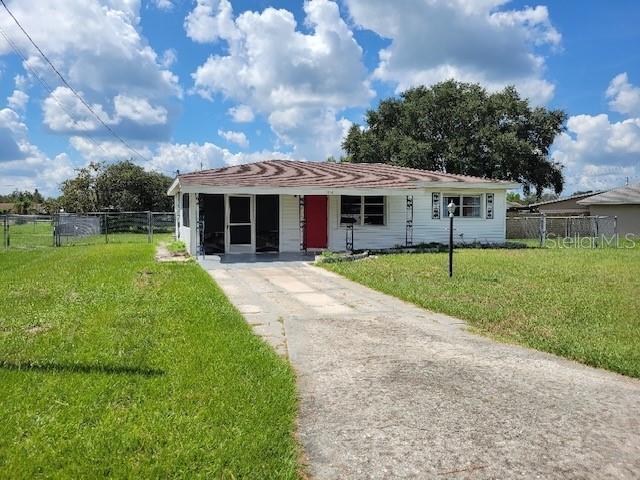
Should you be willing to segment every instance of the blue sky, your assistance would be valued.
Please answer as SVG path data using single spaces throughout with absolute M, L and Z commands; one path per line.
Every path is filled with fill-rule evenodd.
M 147 168 L 169 173 L 274 158 L 323 160 L 329 155 L 340 155 L 340 139 L 352 122 L 361 123 L 364 113 L 383 99 L 413 85 L 429 84 L 449 78 L 482 83 L 491 91 L 512 83 L 535 104 L 564 109 L 568 114 L 567 131 L 557 139 L 551 156 L 565 167 L 566 193 L 640 181 L 640 2 L 554 1 L 535 3 L 499 0 L 315 0 L 303 1 L 151 0 L 67 0 L 58 3 L 41 0 L 9 0 L 7 5 L 53 63 L 105 122 L 141 155 L 136 155 L 112 137 L 60 81 L 4 11 L 0 9 L 0 27 L 13 45 L 0 36 L 0 181 L 0 192 L 33 187 L 54 195 L 60 182 L 89 161 L 110 161 L 130 157 Z

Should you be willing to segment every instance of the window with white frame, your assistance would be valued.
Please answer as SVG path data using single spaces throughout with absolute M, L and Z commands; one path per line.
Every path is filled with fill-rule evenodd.
M 481 195 L 461 195 L 445 194 L 443 197 L 443 212 L 449 212 L 448 211 L 448 205 L 453 202 L 456 207 L 454 214 L 455 217 L 480 218 L 481 216 Z M 446 213 L 445 217 L 449 215 Z
M 362 225 L 385 225 L 385 196 L 358 196 L 342 195 L 340 198 L 340 221 L 341 225 L 349 224 Z

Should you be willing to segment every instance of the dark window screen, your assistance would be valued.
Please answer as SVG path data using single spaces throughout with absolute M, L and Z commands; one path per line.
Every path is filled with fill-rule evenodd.
M 231 225 L 230 228 L 230 243 L 234 245 L 246 245 L 251 244 L 251 225 Z
M 182 215 L 183 225 L 184 227 L 188 227 L 190 226 L 189 217 L 189 194 L 185 192 L 182 196 Z
M 250 197 L 234 197 L 229 197 L 230 209 L 230 223 L 250 223 Z

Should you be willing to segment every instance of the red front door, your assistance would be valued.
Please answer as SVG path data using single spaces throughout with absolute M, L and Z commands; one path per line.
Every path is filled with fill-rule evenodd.
M 327 248 L 327 196 L 319 195 L 307 195 L 304 197 L 305 217 L 306 241 L 306 248 Z

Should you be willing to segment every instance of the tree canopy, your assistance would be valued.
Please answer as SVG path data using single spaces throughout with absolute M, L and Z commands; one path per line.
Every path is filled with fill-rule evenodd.
M 9 194 L 4 195 L 0 195 L 0 203 L 6 203 L 13 204 L 11 208 L 7 209 L 0 209 L 0 213 L 8 213 L 9 211 L 20 214 L 26 214 L 37 213 L 42 207 L 45 202 L 44 198 L 37 188 L 33 192 L 16 190 Z
M 545 188 L 550 188 L 559 194 L 564 184 L 561 166 L 549 159 L 549 149 L 556 136 L 564 130 L 565 111 L 530 106 L 528 100 L 521 98 L 514 86 L 495 93 L 489 93 L 479 85 L 450 80 L 428 87 L 411 88 L 395 98 L 383 100 L 377 109 L 366 113 L 366 128 L 354 124 L 344 139 L 342 145 L 346 155 L 342 160 L 363 163 L 385 163 L 415 168 L 515 181 L 522 184 L 525 194 L 535 191 L 536 196 L 540 196 Z
M 58 200 L 59 206 L 70 212 L 117 211 L 172 211 L 172 199 L 165 194 L 172 181 L 170 177 L 159 173 L 146 171 L 141 167 L 130 161 L 123 161 L 107 165 L 92 163 L 88 166 L 77 170 L 76 177 L 64 181 L 61 186 L 62 194 Z

